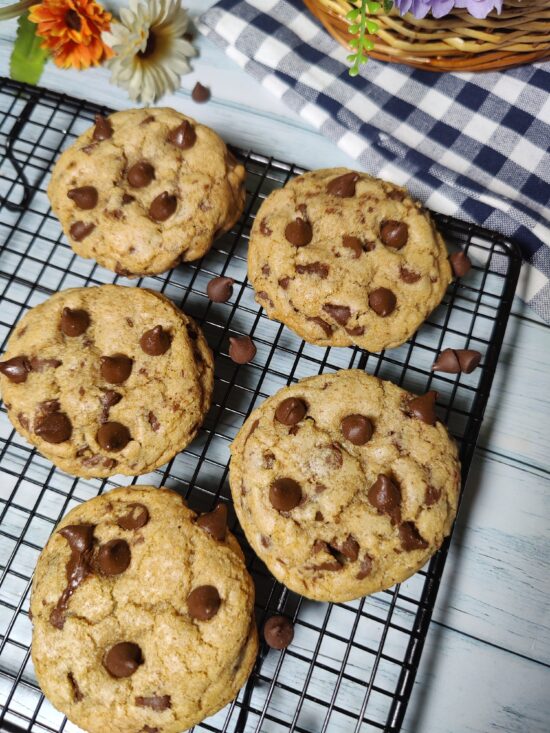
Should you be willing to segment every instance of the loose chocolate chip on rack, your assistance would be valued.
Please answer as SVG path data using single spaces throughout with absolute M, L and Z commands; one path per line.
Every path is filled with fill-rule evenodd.
M 343 198 L 353 197 L 355 195 L 356 183 L 359 178 L 358 174 L 354 172 L 349 172 L 331 180 L 326 187 L 327 193 Z
M 134 188 L 142 188 L 148 186 L 155 177 L 155 169 L 148 161 L 139 161 L 130 167 L 127 173 L 127 179 L 130 185 Z
M 52 444 L 58 444 L 66 441 L 71 437 L 72 431 L 72 427 L 71 422 L 66 414 L 61 412 L 46 415 L 38 421 L 34 431 L 42 440 Z
M 49 369 L 55 369 L 62 365 L 63 362 L 60 360 L 51 358 L 47 358 L 33 357 L 30 362 L 31 371 L 41 373 Z
M 133 364 L 133 360 L 125 355 L 121 354 L 116 354 L 112 356 L 103 356 L 100 360 L 100 371 L 103 378 L 108 382 L 114 384 L 120 384 L 126 381 L 129 377 L 132 371 Z
M 454 349 L 448 348 L 441 352 L 432 366 L 432 371 L 441 371 L 447 373 L 458 374 L 461 370 L 458 358 L 457 353 Z
M 125 571 L 130 564 L 131 558 L 131 554 L 129 546 L 125 540 L 119 539 L 113 539 L 100 546 L 97 555 L 97 563 L 100 570 L 104 575 L 109 576 L 118 575 Z
M 196 524 L 202 529 L 211 535 L 215 539 L 219 541 L 224 541 L 226 536 L 227 528 L 227 505 L 220 503 L 210 512 L 203 514 L 197 519 Z
M 114 422 L 107 422 L 100 426 L 96 438 L 99 445 L 105 450 L 112 452 L 117 452 L 123 449 L 131 440 L 131 436 L 128 428 L 120 423 Z
M 331 316 L 337 323 L 341 325 L 345 325 L 348 321 L 351 315 L 351 311 L 349 307 L 341 305 L 326 303 L 328 304 L 323 305 L 323 310 Z
M 275 417 L 277 421 L 287 426 L 292 426 L 298 423 L 303 419 L 307 412 L 307 406 L 304 401 L 298 398 L 290 397 L 283 400 L 277 407 L 275 411 Z
M 129 677 L 135 673 L 139 666 L 141 666 L 144 662 L 140 646 L 132 642 L 120 642 L 111 647 L 106 653 L 103 659 L 103 665 L 110 675 L 116 678 L 124 678 Z
M 31 370 L 31 365 L 26 356 L 17 356 L 5 361 L 0 362 L 0 373 L 4 374 L 10 381 L 17 384 L 25 382 L 28 374 Z
M 229 356 L 236 364 L 246 364 L 253 360 L 257 351 L 256 347 L 249 336 L 240 336 L 238 337 L 230 337 Z
M 393 524 L 400 522 L 400 513 L 401 493 L 399 489 L 387 475 L 379 474 L 376 481 L 371 487 L 368 492 L 368 498 L 370 503 L 381 513 L 388 514 Z
M 210 585 L 204 585 L 196 588 L 187 596 L 187 603 L 189 614 L 192 618 L 203 621 L 211 619 L 218 611 L 221 604 L 221 599 L 216 588 Z
M 347 235 L 343 235 L 342 240 L 343 246 L 351 251 L 355 259 L 359 258 L 363 252 L 363 246 L 361 241 L 358 237 L 354 236 Z
M 475 350 L 459 349 L 456 352 L 462 373 L 470 374 L 478 366 L 481 360 L 481 353 Z
M 428 548 L 428 544 L 420 535 L 416 526 L 413 522 L 405 522 L 399 526 L 399 534 L 402 548 L 406 551 L 410 551 Z
M 395 294 L 391 290 L 381 287 L 372 291 L 369 295 L 368 301 L 370 306 L 376 314 L 382 317 L 386 317 L 392 313 L 395 309 L 397 301 Z
M 197 82 L 193 88 L 191 96 L 193 100 L 198 103 L 203 103 L 209 100 L 211 95 L 210 90 L 199 82 Z
M 273 481 L 270 486 L 269 493 L 270 504 L 278 511 L 290 511 L 299 505 L 302 499 L 302 493 L 300 485 L 291 478 L 280 478 Z
M 164 222 L 175 213 L 177 206 L 177 197 L 174 195 L 164 191 L 155 198 L 150 205 L 149 210 L 149 214 L 150 218 L 158 222 Z
M 345 438 L 355 445 L 364 445 L 371 439 L 373 432 L 372 422 L 365 416 L 358 414 L 351 414 L 342 419 L 341 424 L 341 430 Z
M 112 136 L 113 132 L 112 126 L 110 120 L 98 114 L 95 118 L 95 126 L 94 131 L 92 136 L 93 140 L 98 141 L 102 141 L 108 139 Z
M 91 210 L 97 205 L 98 199 L 98 193 L 96 188 L 92 186 L 84 186 L 81 187 L 70 189 L 67 193 L 68 198 L 72 200 L 79 209 L 84 210 Z
M 72 337 L 76 337 L 84 333 L 90 325 L 90 317 L 86 310 L 78 309 L 71 309 L 67 307 L 64 307 L 62 313 L 60 327 L 62 332 L 67 336 Z
M 159 695 L 147 696 L 149 697 L 137 696 L 135 699 L 136 706 L 141 707 L 148 707 L 158 712 L 171 708 L 171 699 L 169 695 L 157 696 Z
M 88 524 L 70 525 L 59 530 L 59 534 L 65 538 L 71 551 L 71 555 L 66 564 L 66 572 L 67 584 L 50 615 L 50 622 L 56 629 L 63 629 L 70 599 L 73 594 L 84 580 L 91 572 L 91 558 L 94 540 L 93 535 L 94 525 Z
M 195 144 L 196 138 L 196 133 L 192 124 L 185 119 L 180 125 L 169 132 L 166 139 L 170 143 L 183 150 L 189 149 Z
M 400 276 L 401 280 L 408 284 L 412 284 L 417 282 L 421 279 L 421 274 L 415 272 L 404 267 L 400 267 Z
M 357 580 L 361 580 L 369 576 L 372 570 L 373 563 L 372 558 L 368 555 L 366 555 L 361 562 L 359 569 L 356 575 Z
M 214 302 L 218 303 L 227 302 L 233 293 L 233 285 L 235 281 L 229 277 L 222 276 L 211 279 L 207 286 L 207 294 L 209 299 Z
M 291 621 L 286 616 L 277 615 L 269 618 L 264 624 L 263 633 L 265 640 L 269 647 L 279 650 L 287 648 L 293 640 L 294 634 L 294 627 Z
M 310 223 L 301 217 L 297 217 L 296 219 L 288 223 L 285 229 L 285 237 L 289 243 L 297 247 L 307 246 L 311 242 L 313 235 L 313 231 Z
M 172 338 L 169 333 L 163 329 L 161 325 L 158 325 L 143 334 L 140 339 L 140 346 L 145 353 L 152 356 L 158 356 L 164 354 L 170 347 Z
M 144 526 L 149 522 L 149 513 L 147 507 L 138 503 L 131 503 L 127 505 L 128 513 L 118 518 L 117 521 L 118 526 L 125 530 L 131 531 L 142 528 Z
M 95 228 L 95 224 L 81 221 L 75 221 L 71 226 L 69 232 L 72 238 L 76 241 L 81 241 L 91 234 L 91 233 Z
M 459 251 L 452 254 L 449 259 L 453 272 L 456 277 L 461 277 L 467 274 L 470 270 L 472 266 L 471 260 L 469 258 L 463 251 Z
M 380 230 L 380 240 L 388 247 L 398 250 L 405 246 L 408 240 L 408 226 L 403 222 L 392 220 L 389 220 L 382 222 Z
M 435 402 L 438 392 L 431 390 L 425 394 L 415 398 L 410 401 L 407 406 L 407 410 L 409 415 L 420 420 L 429 425 L 435 425 L 437 418 L 435 411 Z

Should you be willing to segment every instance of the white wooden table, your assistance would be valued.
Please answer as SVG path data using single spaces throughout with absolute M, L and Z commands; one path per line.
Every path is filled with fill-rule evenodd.
M 550 408 L 550 329 L 517 299 L 508 328 L 492 393 L 426 645 L 403 730 L 412 733 L 482 733 L 497 732 L 546 733 L 550 730 L 550 615 L 549 610 L 550 466 L 548 440 Z M 309 167 L 354 165 L 348 157 L 279 102 L 207 40 L 197 39 L 200 56 L 193 61 L 194 73 L 182 78 L 182 89 L 161 101 L 187 113 L 214 127 L 227 141 Z M 49 88 L 119 108 L 131 106 L 125 92 L 109 84 L 105 68 L 80 73 L 58 69 L 49 63 L 40 83 Z M 0 23 L 0 75 L 9 75 L 9 57 L 16 22 Z M 197 80 L 212 88 L 212 101 L 199 107 L 190 100 L 190 92 Z M 213 0 L 187 0 L 194 17 L 213 4 Z

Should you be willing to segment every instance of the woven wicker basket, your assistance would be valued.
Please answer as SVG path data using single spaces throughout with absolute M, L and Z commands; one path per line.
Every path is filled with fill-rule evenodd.
M 476 20 L 464 10 L 458 10 L 440 20 L 429 17 L 419 20 L 409 14 L 402 18 L 394 9 L 388 14 L 378 14 L 376 20 L 381 29 L 372 39 L 376 45 L 369 55 L 380 60 L 401 63 L 434 71 L 481 71 L 501 69 L 550 58 L 550 0 L 504 0 L 503 9 L 500 15 L 493 13 L 484 20 Z M 352 7 L 361 5 L 359 0 L 304 0 L 305 4 L 322 22 L 329 31 L 338 41 L 347 46 L 351 37 L 348 30 L 348 22 L 345 17 Z

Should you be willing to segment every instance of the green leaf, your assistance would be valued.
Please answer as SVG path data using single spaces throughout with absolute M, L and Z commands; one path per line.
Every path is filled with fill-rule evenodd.
M 360 8 L 353 8 L 346 16 L 346 18 L 352 22 L 358 17 L 360 12 Z
M 12 79 L 31 84 L 37 84 L 41 76 L 48 55 L 47 51 L 40 48 L 41 39 L 36 35 L 36 25 L 28 20 L 28 12 L 21 15 L 19 19 L 17 34 L 11 57 L 10 66 L 10 74 Z
M 351 24 L 348 29 L 351 34 L 355 34 L 359 32 L 360 30 L 360 25 L 358 24 Z
M 377 33 L 379 29 L 379 25 L 375 22 L 374 21 L 366 20 L 366 27 L 369 34 L 373 35 Z

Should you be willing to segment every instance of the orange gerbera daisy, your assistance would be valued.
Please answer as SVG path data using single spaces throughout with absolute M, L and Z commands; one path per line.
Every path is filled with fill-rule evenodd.
M 104 60 L 114 55 L 111 49 L 102 42 L 101 33 L 110 29 L 111 14 L 93 0 L 44 0 L 39 4 L 34 5 L 30 8 L 29 19 L 38 25 L 37 34 L 45 40 L 40 46 L 50 51 L 57 66 L 64 68 L 72 67 L 76 69 L 83 69 L 100 64 Z

